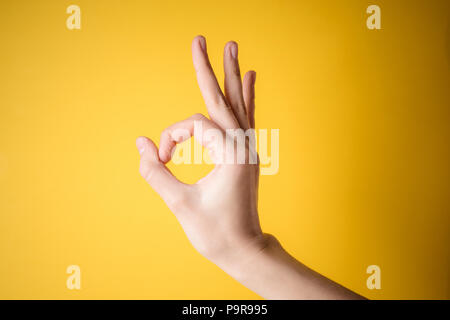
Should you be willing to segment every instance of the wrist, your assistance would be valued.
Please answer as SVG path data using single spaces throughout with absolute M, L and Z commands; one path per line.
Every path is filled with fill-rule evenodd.
M 256 265 L 273 255 L 273 253 L 283 250 L 277 239 L 272 234 L 264 234 L 262 233 L 249 241 L 240 245 L 232 250 L 232 252 L 217 259 L 213 262 L 228 274 L 240 282 L 244 282 L 250 273 L 254 271 Z

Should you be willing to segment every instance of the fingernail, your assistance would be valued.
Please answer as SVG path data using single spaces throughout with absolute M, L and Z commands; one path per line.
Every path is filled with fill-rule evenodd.
M 232 43 L 230 46 L 230 48 L 231 54 L 234 59 L 236 59 L 238 55 L 238 47 L 236 43 Z
M 204 37 L 202 36 L 200 36 L 199 39 L 200 44 L 203 51 L 206 52 L 206 41 Z
M 136 141 L 136 145 L 138 149 L 140 155 L 142 155 L 144 153 L 145 149 L 146 139 L 143 137 L 138 137 Z

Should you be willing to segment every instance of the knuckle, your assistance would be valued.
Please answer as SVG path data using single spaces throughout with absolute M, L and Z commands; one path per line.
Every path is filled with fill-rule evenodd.
M 224 101 L 225 100 L 221 98 L 217 103 L 217 106 L 221 109 L 225 109 L 230 111 L 231 113 L 232 111 L 232 110 L 229 104 Z
M 218 107 L 222 107 L 224 104 L 224 102 L 220 94 L 213 94 L 209 97 L 208 101 L 208 105 L 210 105 Z
M 170 137 L 170 130 L 169 128 L 165 128 L 161 133 L 161 140 L 166 137 Z
M 143 178 L 148 182 L 150 182 L 152 178 L 153 172 L 152 167 L 145 163 L 141 163 L 139 170 L 140 173 Z
M 171 135 L 172 129 L 173 126 L 170 126 L 166 128 L 162 131 L 162 135 L 166 136 L 170 136 Z
M 202 114 L 200 113 L 195 113 L 195 114 L 191 116 L 191 119 L 196 120 L 203 120 L 207 118 Z
M 177 132 L 178 132 L 176 128 L 173 127 L 175 126 L 171 126 L 169 127 L 164 129 L 161 134 L 160 143 L 160 145 L 162 141 L 167 142 L 176 141 L 175 137 L 177 136 Z
M 211 92 L 204 96 L 204 99 L 207 106 L 213 108 L 217 109 L 218 108 L 229 108 L 224 96 L 223 95 L 219 90 L 215 90 L 214 92 Z
M 176 193 L 172 193 L 169 199 L 166 200 L 166 203 L 171 210 L 175 213 L 180 213 L 187 210 L 188 199 L 187 195 L 183 192 L 180 192 Z

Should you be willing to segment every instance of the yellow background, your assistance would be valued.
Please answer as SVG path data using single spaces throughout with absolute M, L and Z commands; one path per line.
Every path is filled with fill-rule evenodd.
M 257 70 L 257 128 L 280 128 L 280 169 L 278 175 L 261 177 L 260 210 L 263 229 L 277 236 L 285 248 L 305 264 L 354 290 L 373 299 L 424 298 L 449 299 L 449 201 L 450 1 L 355 1 L 113 1 L 109 0 L 35 1 L 0 1 L 0 298 L 75 299 L 84 298 L 217 299 L 259 299 L 193 250 L 171 212 L 139 175 L 135 138 L 143 134 L 158 140 L 160 132 L 170 124 L 198 112 L 206 113 L 191 63 L 190 42 L 197 33 L 206 36 L 213 66 L 222 83 L 222 47 L 229 39 L 239 42 L 242 71 Z M 205 166 L 170 167 L 182 178 L 191 183 L 211 169 Z M 72 3 L 81 7 L 82 30 L 66 29 L 66 8 Z M 381 6 L 381 30 L 366 29 L 366 7 L 372 3 Z M 72 264 L 81 266 L 81 291 L 66 289 L 66 267 Z M 373 264 L 381 266 L 381 290 L 366 289 L 366 267 Z

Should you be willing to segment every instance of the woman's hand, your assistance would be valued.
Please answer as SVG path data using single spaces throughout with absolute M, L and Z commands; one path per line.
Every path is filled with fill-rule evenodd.
M 260 226 L 257 207 L 258 195 L 259 162 L 254 146 L 254 96 L 255 72 L 249 71 L 241 82 L 237 53 L 237 43 L 228 42 L 224 49 L 225 94 L 222 93 L 208 59 L 205 39 L 199 35 L 193 40 L 192 47 L 193 60 L 199 86 L 206 104 L 210 119 L 198 113 L 165 129 L 161 136 L 159 150 L 150 139 L 143 137 L 138 138 L 137 146 L 141 155 L 140 173 L 163 199 L 178 219 L 190 241 L 198 251 L 244 285 L 266 298 L 277 299 L 358 299 L 362 297 L 313 271 L 288 254 L 274 237 L 263 233 Z M 171 174 L 165 165 L 170 160 L 175 146 L 192 136 L 207 149 L 216 167 L 204 178 L 192 185 L 182 183 Z
M 185 120 L 175 123 L 162 132 L 159 150 L 150 139 L 143 137 L 138 138 L 137 146 L 141 155 L 140 172 L 146 180 L 160 195 L 177 218 L 194 247 L 204 256 L 225 269 L 230 269 L 236 259 L 251 255 L 264 247 L 265 240 L 260 227 L 257 208 L 259 165 L 255 151 L 252 130 L 255 125 L 254 115 L 255 103 L 255 72 L 250 71 L 246 74 L 242 84 L 238 59 L 238 45 L 234 42 L 227 43 L 224 50 L 225 95 L 221 90 L 208 59 L 205 40 L 201 35 L 193 39 L 192 48 L 193 60 L 199 86 L 207 107 L 210 119 L 200 114 L 196 114 Z M 175 146 L 192 136 L 207 148 L 216 167 L 205 177 L 193 185 L 184 184 L 172 175 L 165 165 L 170 159 Z M 248 135 L 244 136 L 244 129 Z

